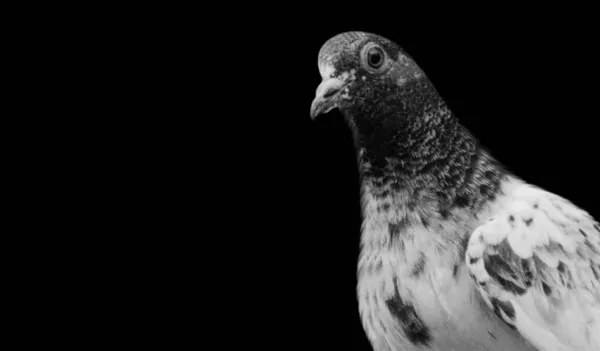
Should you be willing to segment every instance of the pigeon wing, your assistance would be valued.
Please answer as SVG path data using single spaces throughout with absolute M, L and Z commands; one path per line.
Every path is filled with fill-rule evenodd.
M 470 237 L 465 257 L 470 273 L 487 305 L 505 322 L 540 350 L 600 350 L 600 226 L 589 214 L 563 198 L 538 188 L 524 185 L 512 195 L 502 210 L 474 231 Z

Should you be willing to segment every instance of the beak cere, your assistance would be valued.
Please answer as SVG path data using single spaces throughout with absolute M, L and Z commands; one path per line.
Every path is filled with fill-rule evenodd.
M 311 105 L 311 119 L 315 119 L 318 115 L 326 113 L 337 107 L 338 99 L 339 99 L 338 95 L 342 88 L 346 86 L 347 82 L 338 78 L 330 78 L 322 81 L 318 87 L 316 92 L 316 96 Z

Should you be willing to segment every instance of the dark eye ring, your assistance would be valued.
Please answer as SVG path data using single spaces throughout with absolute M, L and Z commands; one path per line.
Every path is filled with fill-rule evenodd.
M 368 50 L 367 55 L 367 62 L 369 66 L 375 69 L 377 69 L 382 66 L 382 65 L 384 61 L 384 53 L 382 49 L 378 47 L 373 47 Z

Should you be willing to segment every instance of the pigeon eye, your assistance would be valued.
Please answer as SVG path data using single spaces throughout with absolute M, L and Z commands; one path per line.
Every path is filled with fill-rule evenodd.
M 368 50 L 367 55 L 367 61 L 369 66 L 375 69 L 378 69 L 383 64 L 384 60 L 384 54 L 382 49 L 378 47 L 373 47 Z

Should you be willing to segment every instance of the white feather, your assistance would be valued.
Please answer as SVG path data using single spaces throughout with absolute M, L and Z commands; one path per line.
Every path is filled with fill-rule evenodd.
M 519 333 L 541 351 L 596 351 L 600 350 L 600 284 L 592 266 L 600 261 L 600 256 L 598 223 L 593 220 L 589 214 L 561 197 L 530 185 L 521 184 L 507 194 L 506 200 L 491 219 L 473 231 L 467 249 L 466 262 L 484 300 L 498 299 L 514 309 L 514 318 L 509 317 L 501 308 L 500 314 L 505 321 L 515 327 Z M 504 265 L 496 266 L 490 261 L 485 260 L 494 255 L 512 268 L 513 275 L 506 272 Z M 535 265 L 530 278 L 526 277 L 523 259 L 529 259 Z M 501 244 L 505 238 L 508 245 Z M 528 281 L 531 286 L 525 287 Z M 511 282 L 516 284 L 513 289 Z

